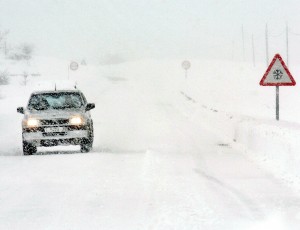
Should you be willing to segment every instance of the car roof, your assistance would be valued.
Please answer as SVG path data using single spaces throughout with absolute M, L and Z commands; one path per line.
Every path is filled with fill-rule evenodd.
M 52 90 L 36 91 L 32 92 L 32 95 L 40 94 L 55 93 L 65 93 L 63 92 L 69 93 L 67 92 L 73 93 L 71 92 L 77 93 L 81 93 L 81 91 L 77 89 L 75 90 Z

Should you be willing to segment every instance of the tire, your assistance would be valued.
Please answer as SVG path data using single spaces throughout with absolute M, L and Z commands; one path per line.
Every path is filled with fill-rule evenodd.
M 81 143 L 80 146 L 80 151 L 83 153 L 91 152 L 90 151 L 92 148 L 92 142 L 91 144 L 90 139 L 86 138 L 84 138 Z
M 26 155 L 31 155 L 37 152 L 37 147 L 32 144 L 29 143 L 25 141 L 23 141 L 23 154 Z
M 84 153 L 90 152 L 93 146 L 94 135 L 93 132 L 93 123 L 91 123 L 90 128 L 89 126 L 88 133 L 89 133 L 88 138 L 86 138 L 82 139 L 80 146 L 80 150 L 83 154 Z

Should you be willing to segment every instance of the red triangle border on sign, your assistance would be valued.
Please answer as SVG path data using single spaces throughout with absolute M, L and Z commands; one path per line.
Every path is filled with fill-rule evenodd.
M 268 67 L 265 74 L 264 75 L 259 84 L 262 86 L 295 86 L 296 84 L 296 83 L 290 72 L 287 67 L 282 58 L 280 55 L 281 54 L 276 54 L 273 59 L 269 66 Z M 291 81 L 290 83 L 266 83 L 264 82 L 266 78 L 274 64 L 277 59 L 279 60 L 286 72 Z

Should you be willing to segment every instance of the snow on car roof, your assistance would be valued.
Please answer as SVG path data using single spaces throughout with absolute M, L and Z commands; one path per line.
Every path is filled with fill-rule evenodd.
M 54 93 L 69 92 L 81 92 L 81 91 L 77 89 L 72 89 L 74 90 L 47 90 L 33 91 L 32 94 L 39 94 Z

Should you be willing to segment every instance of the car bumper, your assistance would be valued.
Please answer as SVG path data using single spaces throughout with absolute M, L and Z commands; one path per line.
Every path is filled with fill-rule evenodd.
M 53 133 L 33 132 L 23 132 L 23 141 L 25 141 L 33 144 L 36 146 L 49 146 L 74 144 L 75 145 L 80 144 L 83 138 L 88 138 L 88 131 L 86 130 L 72 130 L 74 131 L 70 131 L 61 133 Z

